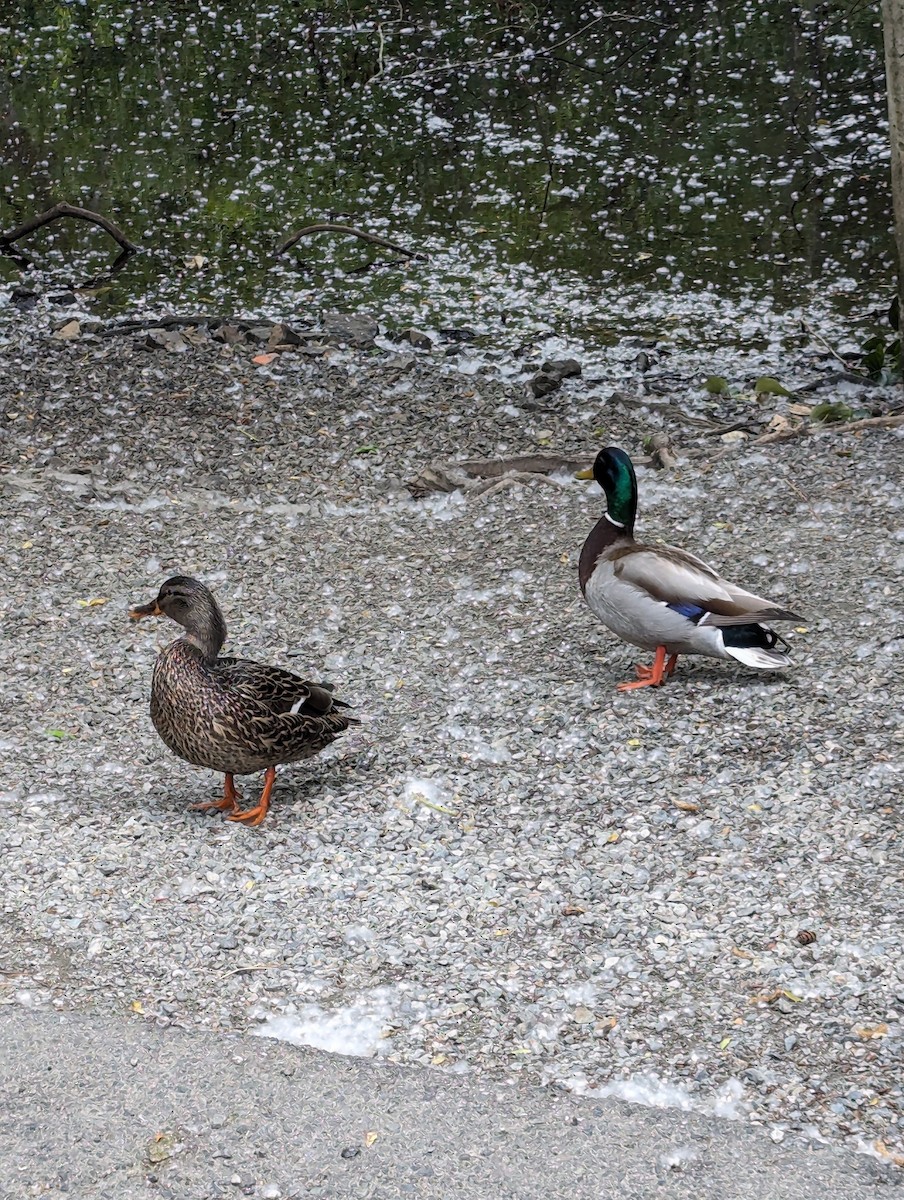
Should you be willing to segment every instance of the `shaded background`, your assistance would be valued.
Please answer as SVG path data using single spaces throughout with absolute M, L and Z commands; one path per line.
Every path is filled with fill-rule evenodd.
M 834 331 L 868 326 L 894 286 L 884 82 L 878 15 L 874 4 L 776 0 L 709 0 L 677 6 L 641 0 L 621 4 L 399 3 L 85 3 L 0 4 L 0 226 L 6 228 L 64 197 L 113 216 L 148 252 L 89 297 L 98 316 L 126 310 L 239 311 L 289 316 L 328 306 L 368 307 L 391 325 L 465 323 L 511 347 L 546 328 L 600 345 L 671 326 L 680 340 L 749 343 L 792 330 L 799 315 Z M 112 261 L 116 247 L 98 230 L 64 221 L 19 244 L 57 284 L 82 282 Z M 430 262 L 398 262 L 361 242 L 320 234 L 277 261 L 272 251 L 283 234 L 304 223 L 343 220 L 429 251 Z M 0 258 L 0 286 L 22 281 L 15 264 Z M 191 254 L 209 259 L 200 269 L 183 265 Z

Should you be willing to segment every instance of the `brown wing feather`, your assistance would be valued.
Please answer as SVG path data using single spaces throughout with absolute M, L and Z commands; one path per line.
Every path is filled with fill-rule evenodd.
M 264 753 L 277 748 L 282 762 L 311 757 L 331 743 L 342 733 L 358 721 L 345 711 L 337 710 L 321 715 L 282 713 L 256 717 L 248 721 L 242 731 L 246 744 L 255 745 Z
M 275 713 L 287 712 L 300 700 L 309 701 L 313 689 L 320 695 L 323 689 L 282 668 L 240 659 L 220 657 L 212 670 L 222 686 L 230 691 L 240 694 L 242 698 L 264 705 Z M 332 702 L 319 707 L 315 701 L 314 711 L 329 711 Z

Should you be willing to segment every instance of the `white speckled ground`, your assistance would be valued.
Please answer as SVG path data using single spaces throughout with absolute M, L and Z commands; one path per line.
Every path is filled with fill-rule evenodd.
M 127 1010 L 186 1025 L 263 1029 L 312 1044 L 456 1070 L 521 1071 L 533 1079 L 740 1114 L 769 1125 L 777 1141 L 792 1131 L 904 1151 L 902 900 L 904 533 L 901 431 L 822 436 L 662 474 L 640 473 L 642 532 L 683 543 L 744 583 L 804 612 L 808 624 L 790 635 L 799 667 L 787 677 L 762 677 L 724 664 L 685 662 L 667 689 L 618 695 L 635 659 L 585 611 L 576 590 L 576 554 L 601 505 L 597 489 L 581 483 L 509 489 L 485 501 L 455 495 L 413 502 L 401 484 L 427 462 L 470 454 L 531 452 L 541 431 L 557 450 L 593 453 L 600 424 L 632 451 L 641 433 L 610 417 L 595 390 L 577 388 L 546 413 L 502 415 L 497 385 L 370 363 L 286 368 L 271 379 L 205 353 L 164 359 L 110 346 L 54 349 L 7 397 L 12 417 L 4 490 L 2 664 L 0 998 L 7 1003 Z M 175 761 L 156 738 L 145 710 L 156 638 L 169 639 L 175 627 L 129 627 L 125 609 L 176 571 L 200 575 L 219 592 L 234 649 L 330 679 L 359 708 L 364 724 L 315 763 L 283 770 L 268 823 L 251 831 L 187 807 L 216 793 L 218 779 Z

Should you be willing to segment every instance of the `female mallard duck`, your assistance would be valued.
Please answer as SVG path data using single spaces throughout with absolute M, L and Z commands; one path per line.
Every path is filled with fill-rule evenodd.
M 633 533 L 637 504 L 637 483 L 631 459 L 623 450 L 611 446 L 600 451 L 591 470 L 579 473 L 578 478 L 594 478 L 606 495 L 607 510 L 584 543 L 578 564 L 581 590 L 593 613 L 624 641 L 656 653 L 653 667 L 637 666 L 638 680 L 618 685 L 620 691 L 661 684 L 672 674 L 679 654 L 693 654 L 738 661 L 758 669 L 777 669 L 793 665 L 790 656 L 774 648 L 781 639 L 761 621 L 802 620 L 795 614 L 731 584 L 698 557 L 672 546 L 637 543 Z
M 185 634 L 169 645 L 157 658 L 153 672 L 150 709 L 153 724 L 165 744 L 186 762 L 226 774 L 223 799 L 193 806 L 226 811 L 229 820 L 259 826 L 268 812 L 277 765 L 311 758 L 357 721 L 342 711 L 350 706 L 333 698 L 329 691 L 280 668 L 218 655 L 227 635 L 224 618 L 211 590 L 195 579 L 178 575 L 164 582 L 154 602 L 130 608 L 130 619 L 167 615 L 185 629 Z M 266 770 L 264 788 L 257 807 L 240 810 L 233 776 Z

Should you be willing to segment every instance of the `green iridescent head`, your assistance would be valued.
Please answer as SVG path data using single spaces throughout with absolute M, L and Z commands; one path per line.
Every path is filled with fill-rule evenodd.
M 612 521 L 622 526 L 630 533 L 633 529 L 637 504 L 637 486 L 635 472 L 629 455 L 618 447 L 606 447 L 598 453 L 593 466 L 593 476 L 605 494 L 607 503 L 607 513 Z

